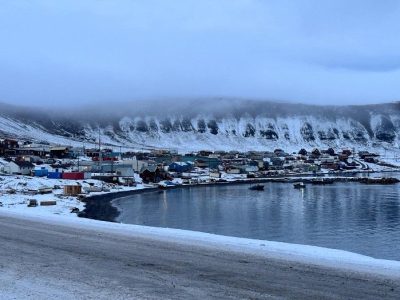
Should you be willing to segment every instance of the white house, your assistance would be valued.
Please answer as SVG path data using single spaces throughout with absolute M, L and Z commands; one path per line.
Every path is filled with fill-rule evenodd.
M 150 164 L 146 161 L 142 160 L 137 160 L 136 155 L 133 159 L 129 160 L 123 160 L 123 164 L 128 164 L 132 165 L 133 170 L 137 172 L 141 172 L 139 171 L 143 168 L 145 168 Z
M 4 165 L 4 172 L 9 174 L 13 174 L 30 175 L 34 167 L 34 166 L 31 162 L 25 161 L 12 161 Z

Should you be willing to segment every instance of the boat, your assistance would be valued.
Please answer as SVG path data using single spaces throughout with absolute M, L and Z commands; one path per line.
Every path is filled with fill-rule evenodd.
M 334 183 L 334 179 L 330 178 L 323 178 L 319 179 L 313 179 L 311 180 L 311 184 L 317 185 L 321 185 L 332 184 Z
M 93 192 L 101 192 L 103 191 L 102 187 L 98 186 L 87 186 L 89 187 L 85 187 L 84 190 L 84 191 L 88 193 Z
M 49 187 L 42 187 L 38 188 L 37 192 L 40 194 L 48 194 L 53 192 L 53 188 Z
M 171 181 L 164 180 L 166 181 L 162 181 L 158 183 L 158 188 L 161 189 L 168 189 L 174 187 L 176 187 L 176 184 Z
M 303 183 L 305 182 L 297 182 L 293 184 L 294 188 L 297 189 L 302 189 L 306 187 L 307 186 Z
M 258 184 L 254 185 L 253 185 L 248 188 L 251 190 L 255 190 L 260 191 L 264 190 L 264 185 Z

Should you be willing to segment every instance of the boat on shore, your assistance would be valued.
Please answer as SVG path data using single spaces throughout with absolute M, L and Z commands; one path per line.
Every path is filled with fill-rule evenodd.
M 49 194 L 53 192 L 53 188 L 51 187 L 42 187 L 38 189 L 38 193 L 41 194 Z
M 250 190 L 263 191 L 264 189 L 264 185 L 258 184 L 254 185 L 253 185 L 249 187 Z

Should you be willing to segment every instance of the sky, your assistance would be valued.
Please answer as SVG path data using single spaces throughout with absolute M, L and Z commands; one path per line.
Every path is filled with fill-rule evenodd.
M 0 0 L 0 102 L 36 106 L 63 106 L 159 99 L 232 98 L 284 101 L 319 104 L 358 104 L 400 101 L 400 1 L 394 0 L 291 0 L 66 0 Z

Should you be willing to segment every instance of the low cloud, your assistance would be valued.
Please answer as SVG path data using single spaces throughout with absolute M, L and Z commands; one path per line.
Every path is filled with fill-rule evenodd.
M 297 1 L 225 0 L 218 1 L 210 0 L 148 0 L 82 1 L 16 0 L 3 3 L 0 9 L 0 36 L 2 43 L 0 50 L 0 102 L 41 106 L 76 106 L 84 104 L 121 102 L 151 99 L 161 99 L 232 98 L 287 101 L 322 104 L 355 104 L 385 102 L 400 99 L 400 67 L 399 58 L 400 4 L 396 1 L 333 1 L 301 0 Z

